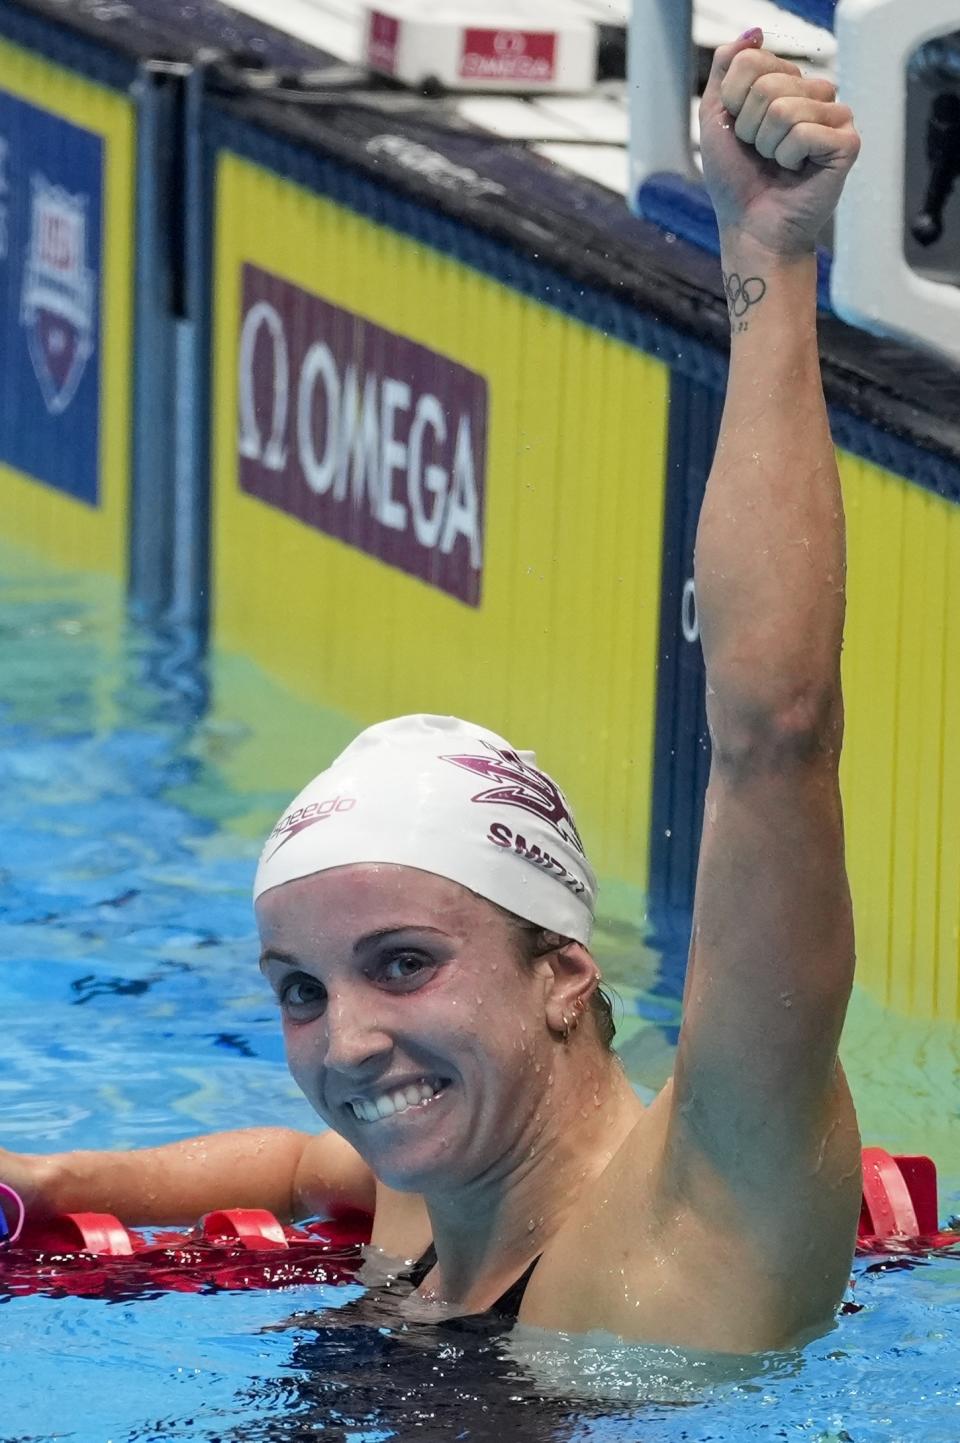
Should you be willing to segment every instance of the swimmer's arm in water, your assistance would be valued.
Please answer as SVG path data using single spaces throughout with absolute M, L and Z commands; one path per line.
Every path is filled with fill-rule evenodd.
M 262 1127 L 205 1135 L 153 1148 L 124 1151 L 81 1151 L 43 1156 L 19 1154 L 0 1149 L 0 1180 L 18 1189 L 30 1213 L 39 1218 L 57 1212 L 87 1211 L 112 1213 L 128 1226 L 193 1225 L 204 1213 L 223 1207 L 263 1208 L 285 1221 L 352 1208 L 373 1212 L 376 1188 L 372 1174 L 353 1149 L 335 1133 L 308 1134 L 287 1129 Z
M 860 1153 L 855 1117 L 836 1054 L 853 977 L 854 945 L 838 777 L 843 720 L 839 661 L 844 617 L 845 540 L 839 479 L 821 383 L 816 328 L 816 234 L 833 209 L 860 145 L 849 114 L 778 58 L 740 43 L 719 50 L 701 114 L 705 169 L 721 225 L 722 267 L 731 315 L 731 363 L 721 432 L 701 514 L 696 548 L 695 583 L 707 678 L 707 708 L 713 751 L 698 872 L 692 944 L 664 1151 L 663 1200 L 697 1232 L 706 1222 L 721 1257 L 732 1317 L 742 1299 L 744 1328 L 734 1345 L 767 1347 L 829 1317 L 847 1282 L 860 1198 Z

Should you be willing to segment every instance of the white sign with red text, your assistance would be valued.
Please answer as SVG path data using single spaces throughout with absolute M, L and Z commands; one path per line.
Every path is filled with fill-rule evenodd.
M 367 6 L 364 57 L 369 67 L 417 88 L 430 84 L 447 90 L 492 90 L 519 92 L 586 92 L 593 88 L 596 76 L 598 32 L 594 22 L 557 6 L 547 6 L 540 0 L 517 0 L 502 9 L 471 0 L 374 0 Z

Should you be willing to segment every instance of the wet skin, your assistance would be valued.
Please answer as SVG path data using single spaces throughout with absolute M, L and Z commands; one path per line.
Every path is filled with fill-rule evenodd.
M 263 945 L 262 967 L 280 1001 L 289 1069 L 313 1107 L 362 1157 L 379 1181 L 378 1203 L 389 1213 L 401 1206 L 394 1193 L 424 1195 L 431 1216 L 427 1229 L 410 1210 L 412 1252 L 432 1235 L 437 1242 L 445 1294 L 483 1307 L 543 1249 L 644 1111 L 615 1060 L 599 1044 L 588 1021 L 563 1044 L 564 1021 L 585 1008 L 599 976 L 590 954 L 577 943 L 566 944 L 528 966 L 518 960 L 516 930 L 501 911 L 454 882 L 399 866 L 354 865 L 293 881 L 264 894 L 257 906 Z M 350 1103 L 424 1081 L 443 1083 L 438 1095 L 374 1122 L 360 1120 Z
M 433 1238 L 439 1263 L 408 1305 L 412 1315 L 433 1299 L 454 1313 L 484 1311 L 540 1256 L 520 1312 L 521 1322 L 575 1333 L 598 1327 L 622 1336 L 737 1352 L 786 1345 L 813 1323 L 825 1324 L 847 1261 L 836 1218 L 856 1208 L 850 1173 L 860 1155 L 841 1075 L 816 1125 L 816 1168 L 801 1159 L 785 1192 L 781 1178 L 750 1183 L 751 1208 L 737 1204 L 738 1121 L 731 1119 L 731 1165 L 718 1166 L 698 1144 L 690 1151 L 671 1081 L 648 1109 L 634 1095 L 617 1060 L 602 1047 L 585 1008 L 599 976 L 590 953 L 577 943 L 561 944 L 529 965 L 519 958 L 515 928 L 502 911 L 452 882 L 405 867 L 364 864 L 334 869 L 271 889 L 257 902 L 265 972 L 279 1000 L 290 1070 L 309 1101 L 340 1138 L 325 1133 L 317 1143 L 338 1145 L 375 1183 L 374 1244 L 395 1256 L 416 1257 Z M 376 1121 L 363 1121 L 350 1103 L 372 1106 L 385 1092 L 422 1083 L 443 1084 L 438 1094 Z M 564 1043 L 564 1019 L 575 1015 L 580 1000 L 584 1022 Z M 322 1199 L 325 1183 L 319 1166 L 315 1194 Z M 788 1151 L 777 1167 L 791 1169 Z

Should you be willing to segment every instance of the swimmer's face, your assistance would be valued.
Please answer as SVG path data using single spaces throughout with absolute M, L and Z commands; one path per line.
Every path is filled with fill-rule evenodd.
M 410 1191 L 428 1191 L 511 1166 L 511 1156 L 537 1132 L 555 1046 L 545 1019 L 552 975 L 547 965 L 520 966 L 516 932 L 506 914 L 454 882 L 402 866 L 357 864 L 292 881 L 263 894 L 256 905 L 263 948 L 261 967 L 280 1001 L 288 1061 L 292 1075 L 321 1118 L 352 1143 L 384 1183 Z

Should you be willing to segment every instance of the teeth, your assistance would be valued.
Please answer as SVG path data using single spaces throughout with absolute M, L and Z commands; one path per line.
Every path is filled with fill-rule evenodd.
M 359 1121 L 370 1123 L 403 1112 L 414 1106 L 421 1106 L 437 1095 L 441 1088 L 439 1079 L 425 1080 L 381 1094 L 377 1099 L 363 1098 L 352 1099 L 348 1104 Z

